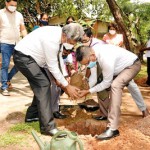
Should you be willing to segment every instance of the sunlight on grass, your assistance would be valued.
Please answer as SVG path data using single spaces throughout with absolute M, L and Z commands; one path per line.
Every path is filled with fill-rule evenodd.
M 0 135 L 0 147 L 5 147 L 9 145 L 13 145 L 21 143 L 26 137 L 25 135 L 18 135 L 10 133 L 6 133 L 2 135 Z
M 0 136 L 0 147 L 5 147 L 10 145 L 21 144 L 25 143 L 28 138 L 29 135 L 31 135 L 31 131 L 33 130 L 37 130 L 35 131 L 40 132 L 39 129 L 39 122 L 34 122 L 30 123 L 20 123 L 16 124 L 10 128 L 7 132 L 1 135 Z
M 15 125 L 9 129 L 9 132 L 20 132 L 31 133 L 31 129 L 32 131 L 33 129 L 39 132 L 39 122 L 34 122 L 30 123 L 20 123 Z

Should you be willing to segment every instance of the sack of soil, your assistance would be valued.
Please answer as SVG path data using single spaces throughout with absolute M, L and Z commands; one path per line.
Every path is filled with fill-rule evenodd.
M 82 90 L 86 90 L 89 89 L 89 85 L 86 79 L 84 79 L 84 77 L 83 73 L 79 72 L 77 72 L 71 76 L 70 80 L 70 84 Z

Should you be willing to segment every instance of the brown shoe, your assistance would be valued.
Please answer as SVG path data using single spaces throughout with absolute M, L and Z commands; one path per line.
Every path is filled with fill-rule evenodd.
M 143 118 L 148 116 L 149 115 L 150 115 L 149 111 L 148 110 L 147 108 L 146 110 L 142 111 L 142 116 Z
M 13 88 L 11 82 L 9 80 L 7 83 L 9 89 L 12 89 Z

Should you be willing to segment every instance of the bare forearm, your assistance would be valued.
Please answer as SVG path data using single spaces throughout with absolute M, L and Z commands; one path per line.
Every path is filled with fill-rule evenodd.
M 89 78 L 91 74 L 90 68 L 87 68 L 86 71 L 85 77 Z

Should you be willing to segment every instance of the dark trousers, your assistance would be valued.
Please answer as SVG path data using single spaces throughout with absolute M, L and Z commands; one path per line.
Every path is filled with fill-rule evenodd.
M 61 92 L 61 88 L 57 86 L 55 82 L 55 78 L 53 76 L 46 67 L 45 69 L 44 69 L 51 83 L 50 87 L 51 91 L 51 95 L 50 93 L 51 97 L 51 100 L 50 100 L 52 108 L 52 111 L 53 113 L 59 111 L 59 104 Z
M 27 79 L 33 91 L 34 95 L 32 103 L 27 110 L 26 117 L 29 118 L 35 117 L 37 115 L 39 116 L 40 128 L 41 132 L 46 132 L 55 128 L 55 124 L 52 111 L 50 100 L 51 97 L 50 92 L 50 81 L 47 76 L 44 69 L 39 67 L 38 65 L 32 57 L 23 54 L 23 53 L 16 51 L 15 50 L 13 60 L 14 58 L 14 62 L 17 68 Z
M 149 86 L 150 84 L 150 57 L 147 57 L 147 80 L 146 82 Z

